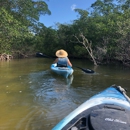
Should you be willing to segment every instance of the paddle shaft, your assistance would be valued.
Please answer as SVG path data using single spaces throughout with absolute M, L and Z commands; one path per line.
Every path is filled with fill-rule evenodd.
M 96 73 L 94 71 L 90 69 L 85 69 L 77 66 L 73 66 L 75 67 L 79 69 L 80 69 L 86 73 Z

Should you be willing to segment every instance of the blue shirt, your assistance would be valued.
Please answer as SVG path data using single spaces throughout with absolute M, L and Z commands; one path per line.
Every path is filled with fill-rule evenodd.
M 68 57 L 63 57 L 65 58 L 58 58 L 58 60 L 57 64 L 59 65 L 68 66 Z

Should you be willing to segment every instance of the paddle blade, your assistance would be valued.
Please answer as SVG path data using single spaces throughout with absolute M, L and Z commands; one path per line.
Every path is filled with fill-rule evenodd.
M 87 73 L 96 73 L 92 70 L 88 69 L 84 69 L 82 68 L 83 71 Z

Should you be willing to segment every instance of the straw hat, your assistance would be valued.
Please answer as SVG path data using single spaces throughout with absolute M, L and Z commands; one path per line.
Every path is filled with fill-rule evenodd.
M 68 55 L 68 54 L 65 50 L 61 49 L 57 51 L 56 54 L 57 57 L 67 57 Z

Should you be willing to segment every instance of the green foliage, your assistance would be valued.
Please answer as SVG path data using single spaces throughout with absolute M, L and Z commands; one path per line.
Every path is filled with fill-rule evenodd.
M 19 52 L 22 54 L 30 50 L 34 50 L 34 44 L 36 41 L 35 37 L 34 32 L 36 33 L 36 28 L 38 28 L 39 24 L 38 20 L 40 15 L 49 14 L 50 14 L 50 12 L 46 3 L 42 0 L 37 1 L 29 0 L 14 0 L 10 1 L 6 0 L 1 0 L 0 5 L 0 46 L 0 53 L 12 53 Z
M 60 43 L 59 42 L 59 38 L 56 30 L 55 30 L 51 28 L 47 28 L 43 26 L 40 31 L 36 36 L 37 45 L 36 43 L 35 46 L 35 47 L 38 52 L 42 52 L 46 54 L 48 54 L 54 56 L 56 50 L 57 50 Z
M 0 53 L 6 53 L 19 52 L 25 54 L 39 51 L 54 57 L 56 50 L 63 48 L 69 53 L 69 56 L 76 57 L 85 57 L 90 58 L 86 50 L 80 42 L 82 39 L 80 35 L 81 34 L 92 43 L 91 47 L 94 55 L 94 58 L 98 61 L 102 62 L 104 59 L 108 61 L 112 59 L 121 60 L 124 64 L 126 61 L 130 61 L 130 30 L 129 32 L 130 24 L 130 2 L 127 0 L 120 1 L 122 0 L 98 0 L 91 5 L 92 10 L 90 11 L 79 9 L 75 9 L 75 12 L 79 14 L 79 17 L 75 20 L 74 20 L 72 24 L 57 24 L 57 29 L 48 28 L 38 21 L 40 15 L 51 14 L 46 3 L 42 0 L 37 1 L 33 0 L 14 0 L 10 1 L 6 0 L 1 0 L 0 7 Z
M 59 25 L 58 31 L 62 40 L 62 43 L 64 43 L 72 56 L 83 57 L 85 57 L 87 54 L 80 43 L 80 42 L 75 39 L 74 36 L 77 36 L 78 39 L 81 40 L 79 34 L 81 33 L 90 41 L 92 41 L 92 48 L 96 59 L 101 62 L 105 59 L 108 61 L 112 59 L 117 59 L 123 61 L 125 57 L 125 59 L 129 60 L 130 58 L 129 53 L 128 53 L 130 49 L 129 46 L 129 22 L 130 24 L 129 16 L 130 16 L 129 12 L 130 12 L 129 8 L 126 8 L 129 6 L 129 2 L 124 0 L 125 1 L 121 4 L 117 4 L 112 0 L 98 0 L 91 6 L 93 9 L 91 13 L 85 10 L 77 9 L 74 10 L 79 13 L 79 18 L 76 20 L 74 20 L 72 25 Z M 122 56 L 124 58 L 118 58 Z M 70 48 L 68 49 L 68 45 Z M 73 54 L 72 52 L 73 49 Z M 128 54 L 125 53 L 127 52 Z
M 75 57 L 79 57 L 80 58 L 81 57 L 86 58 L 90 57 L 87 55 L 86 49 L 82 46 L 75 45 L 74 49 L 75 47 L 75 52 L 73 53 Z
M 0 19 L 1 17 L 0 21 L 1 25 L 0 23 L 0 36 L 1 34 L 0 43 L 1 47 L 0 50 L 1 54 L 3 52 L 9 51 L 7 52 L 11 52 L 12 44 L 13 46 L 15 42 L 15 45 L 17 45 L 25 39 L 29 37 L 30 37 L 34 36 L 29 32 L 27 27 L 21 24 L 23 23 L 20 22 L 16 20 L 18 19 L 15 19 L 11 14 L 10 15 L 8 11 L 3 8 L 1 8 L 0 11 Z

